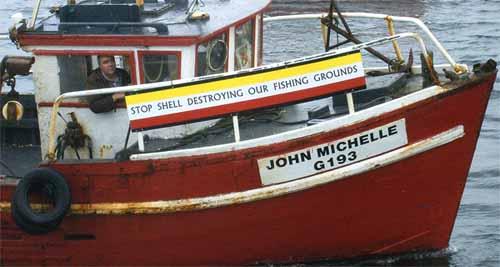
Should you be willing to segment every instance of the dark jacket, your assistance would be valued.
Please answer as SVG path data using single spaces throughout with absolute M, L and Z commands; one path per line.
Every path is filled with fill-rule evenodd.
M 92 71 L 88 77 L 86 85 L 87 89 L 96 89 L 116 87 L 129 85 L 131 82 L 130 76 L 127 71 L 119 68 L 116 69 L 116 73 L 118 77 L 118 82 L 115 84 L 104 77 L 100 69 L 99 68 Z M 112 93 L 107 95 L 98 95 L 90 97 L 89 102 L 91 110 L 95 113 L 99 113 L 108 112 L 115 109 L 115 104 L 112 98 Z

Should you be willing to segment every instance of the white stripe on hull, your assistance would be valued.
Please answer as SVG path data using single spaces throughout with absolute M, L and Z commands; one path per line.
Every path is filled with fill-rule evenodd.
M 302 191 L 371 171 L 400 161 L 450 143 L 464 136 L 464 127 L 460 125 L 431 137 L 381 155 L 337 169 L 294 181 L 241 192 L 237 192 L 206 197 L 175 200 L 143 202 L 117 203 L 73 204 L 71 204 L 71 214 L 91 214 L 104 215 L 113 214 L 118 215 L 141 214 L 164 214 L 185 211 L 194 211 L 247 203 L 278 197 Z M 10 210 L 10 203 L 0 203 L 0 210 L 3 212 Z

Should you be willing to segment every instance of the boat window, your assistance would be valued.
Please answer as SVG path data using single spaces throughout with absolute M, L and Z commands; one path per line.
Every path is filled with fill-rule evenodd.
M 179 59 L 177 55 L 148 54 L 143 56 L 142 61 L 143 80 L 145 83 L 149 83 L 179 79 L 180 78 L 179 67 Z
M 235 70 L 239 70 L 253 67 L 254 59 L 254 22 L 255 21 L 251 20 L 235 28 Z
M 221 73 L 226 71 L 228 46 L 227 45 L 227 33 L 223 33 L 218 36 L 214 38 L 209 41 L 199 44 L 197 50 L 197 61 L 196 76 L 202 76 L 212 74 Z
M 63 56 L 58 56 L 57 59 L 58 62 L 60 75 L 59 74 L 60 83 L 60 87 L 61 93 L 64 93 L 74 91 L 79 91 L 85 89 L 86 79 L 89 71 L 88 67 L 91 62 L 86 56 L 81 56 L 65 55 Z
M 97 55 L 61 55 L 57 57 L 58 67 L 59 65 L 60 89 L 61 93 L 76 91 L 86 90 L 87 77 L 91 72 L 99 67 Z M 114 56 L 117 68 L 125 69 L 129 74 L 131 73 L 130 69 L 129 57 L 127 56 L 117 55 L 119 56 Z

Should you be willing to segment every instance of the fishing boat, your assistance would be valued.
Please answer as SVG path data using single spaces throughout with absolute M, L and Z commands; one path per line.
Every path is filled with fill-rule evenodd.
M 23 177 L 4 175 L 0 180 L 0 266 L 19 265 L 243 265 L 306 262 L 376 256 L 447 248 L 497 71 L 493 59 L 470 67 L 456 62 L 420 19 L 367 13 L 341 12 L 333 0 L 325 13 L 269 17 L 264 14 L 272 1 L 166 0 L 89 0 L 78 3 L 72 0 L 52 10 L 54 15 L 38 20 L 39 0 L 29 21 L 19 15 L 9 34 L 17 46 L 33 54 L 18 64 L 5 65 L 10 75 L 33 73 L 43 162 Z M 320 25 L 325 52 L 263 65 L 264 24 L 315 21 Z M 114 68 L 130 74 L 130 84 L 106 88 L 88 88 L 89 76 L 103 63 L 103 56 L 114 62 Z M 347 23 L 354 20 L 386 23 L 388 31 L 374 39 L 364 40 Z M 108 112 L 97 112 L 92 106 L 96 97 L 112 97 Z M 418 32 L 396 32 L 395 24 L 412 24 Z M 446 61 L 436 65 L 430 48 Z M 390 56 L 377 50 L 385 45 L 391 48 Z M 290 36 L 289 46 L 299 41 Z M 421 54 L 414 61 L 413 49 Z M 408 52 L 402 44 L 414 45 Z

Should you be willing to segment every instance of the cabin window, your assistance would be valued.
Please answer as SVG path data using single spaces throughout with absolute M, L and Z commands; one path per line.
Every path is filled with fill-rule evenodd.
M 99 67 L 98 59 L 98 55 L 59 55 L 57 59 L 59 67 L 60 91 L 62 93 L 85 90 L 87 89 L 87 79 L 90 74 Z M 130 60 L 129 56 L 115 55 L 114 57 L 116 65 L 116 68 L 121 68 L 128 72 L 129 76 L 131 73 Z
M 61 93 L 84 90 L 86 87 L 86 81 L 89 70 L 88 66 L 91 65 L 91 61 L 85 56 L 78 56 L 66 55 L 64 56 L 58 56 L 57 58 L 59 69 L 60 89 Z
M 197 57 L 196 76 L 202 76 L 212 74 L 221 73 L 227 70 L 227 60 L 228 54 L 227 37 L 227 33 L 222 33 L 209 41 L 199 44 L 197 48 Z
M 142 65 L 143 83 L 151 83 L 165 81 L 175 80 L 180 78 L 180 70 L 179 59 L 178 55 L 172 54 L 163 54 L 151 52 L 147 52 L 149 53 L 142 56 Z
M 254 22 L 255 21 L 251 20 L 235 28 L 235 70 L 239 70 L 253 67 L 254 63 Z

